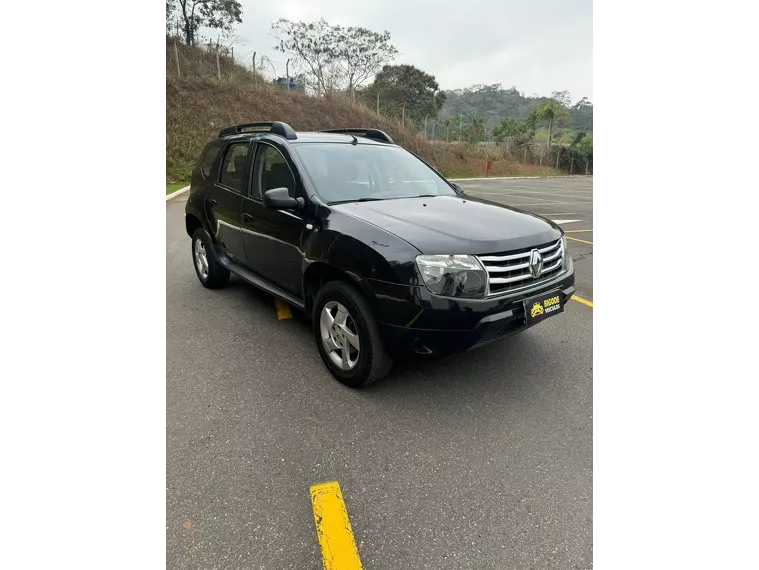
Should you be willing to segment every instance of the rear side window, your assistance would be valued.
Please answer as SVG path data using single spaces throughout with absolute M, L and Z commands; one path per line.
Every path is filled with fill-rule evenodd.
M 227 151 L 223 161 L 220 182 L 224 185 L 229 187 L 239 192 L 243 191 L 246 170 L 248 158 L 249 144 L 246 142 L 231 145 Z
M 219 154 L 220 150 L 220 144 L 212 144 L 207 148 L 201 164 L 201 172 L 204 178 L 209 178 L 211 174 L 214 164 Z

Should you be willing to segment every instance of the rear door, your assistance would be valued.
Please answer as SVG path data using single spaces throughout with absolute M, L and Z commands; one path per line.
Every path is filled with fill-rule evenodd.
M 263 193 L 274 188 L 287 187 L 291 196 L 307 199 L 298 178 L 294 175 L 295 166 L 288 161 L 284 154 L 273 145 L 260 140 L 257 145 L 249 193 L 243 198 L 242 231 L 248 266 L 260 276 L 299 298 L 302 298 L 302 239 L 306 223 L 304 210 L 276 210 L 265 207 L 263 203 Z
M 250 157 L 250 141 L 227 144 L 222 160 L 220 171 L 217 178 L 207 196 L 207 215 L 217 243 L 221 246 L 230 259 L 236 263 L 245 264 L 245 252 L 241 229 L 241 212 L 243 193 L 247 180 Z

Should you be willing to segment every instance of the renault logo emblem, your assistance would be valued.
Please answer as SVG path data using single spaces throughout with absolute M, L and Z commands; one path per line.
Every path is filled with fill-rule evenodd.
M 543 263 L 542 254 L 537 249 L 533 249 L 530 254 L 529 263 L 529 267 L 531 275 L 535 278 L 539 277 L 542 273 Z

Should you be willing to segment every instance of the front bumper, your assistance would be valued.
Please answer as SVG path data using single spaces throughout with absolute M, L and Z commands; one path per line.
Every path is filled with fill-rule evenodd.
M 554 279 L 535 288 L 498 297 L 482 299 L 455 299 L 433 295 L 424 287 L 408 286 L 368 280 L 374 294 L 374 310 L 385 345 L 393 354 L 414 353 L 428 357 L 435 357 L 476 347 L 517 333 L 528 328 L 525 319 L 523 304 L 524 299 L 548 291 L 559 290 L 564 306 L 575 291 L 573 263 L 570 259 L 569 268 Z

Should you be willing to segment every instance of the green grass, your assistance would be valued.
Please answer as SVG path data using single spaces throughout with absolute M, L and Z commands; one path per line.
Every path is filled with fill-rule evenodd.
M 189 182 L 174 182 L 166 184 L 166 195 L 168 195 L 187 186 L 188 186 Z

